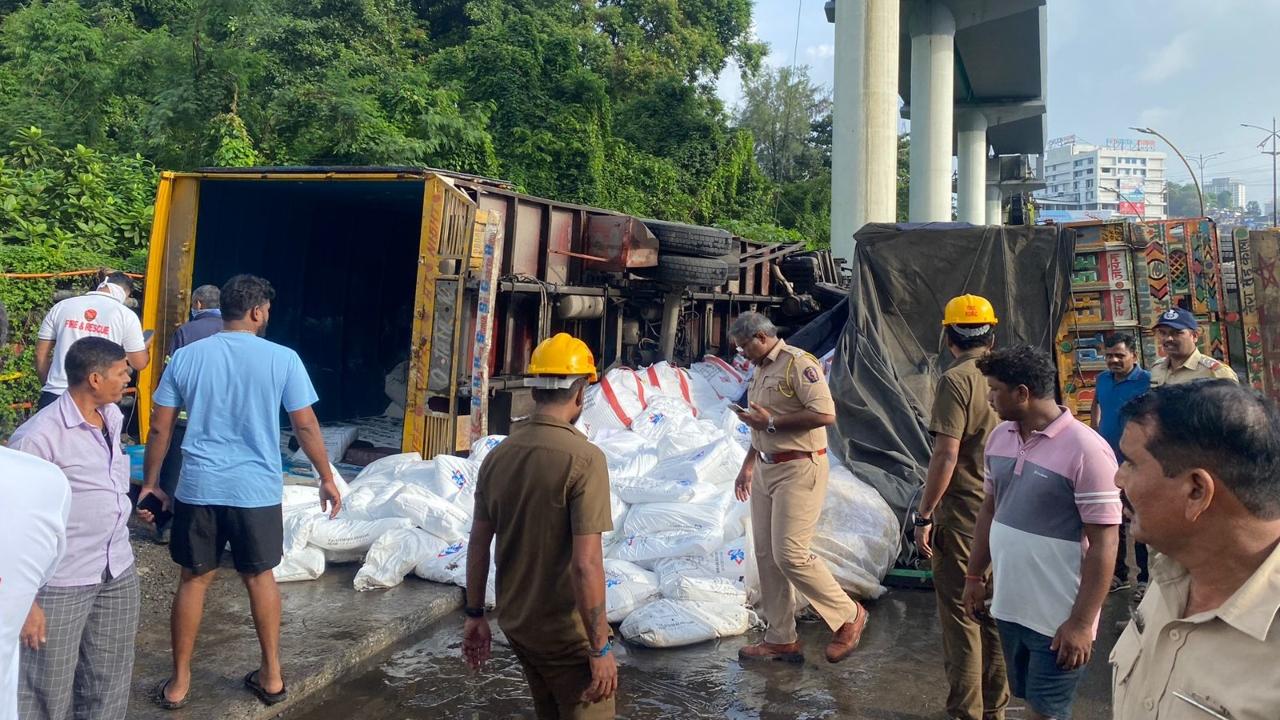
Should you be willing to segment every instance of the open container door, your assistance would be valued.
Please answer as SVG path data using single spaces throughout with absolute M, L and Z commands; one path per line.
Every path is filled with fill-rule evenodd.
M 138 374 L 139 427 L 142 443 L 147 441 L 153 393 L 157 386 L 167 359 L 165 354 L 175 332 L 186 319 L 190 307 L 200 180 L 198 176 L 166 172 L 161 174 L 156 197 L 143 296 L 142 327 L 156 331 L 150 348 L 151 362 Z
M 438 174 L 427 176 L 424 193 L 422 219 L 402 449 L 407 452 L 418 451 L 425 458 L 457 451 L 460 445 L 458 419 L 461 412 L 459 400 L 459 351 L 462 341 L 462 314 L 466 275 L 470 264 L 472 239 L 477 207 L 468 196 Z

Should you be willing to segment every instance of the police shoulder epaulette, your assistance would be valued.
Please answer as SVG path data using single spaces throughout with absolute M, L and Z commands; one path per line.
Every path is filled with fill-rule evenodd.
M 1222 363 L 1211 357 L 1207 356 L 1202 356 L 1199 361 L 1199 364 L 1203 367 L 1212 370 L 1216 370 L 1222 366 Z

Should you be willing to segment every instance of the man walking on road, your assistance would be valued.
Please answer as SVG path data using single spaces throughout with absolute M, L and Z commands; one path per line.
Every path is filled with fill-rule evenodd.
M 1199 332 L 1198 322 L 1192 313 L 1182 308 L 1174 307 L 1162 313 L 1154 328 L 1154 333 L 1166 356 L 1153 363 L 1151 370 L 1151 387 L 1184 383 L 1202 379 L 1225 379 L 1238 382 L 1235 372 L 1227 365 L 1200 353 L 1197 347 Z
M 223 327 L 220 306 L 220 289 L 213 285 L 202 285 L 192 293 L 192 319 L 178 328 L 171 341 L 165 360 L 166 367 L 174 352 L 188 345 L 221 332 Z M 185 437 L 188 413 L 184 410 L 179 413 L 170 444 L 160 472 L 160 487 L 167 496 L 173 497 L 180 477 L 182 465 L 182 452 L 181 447 Z M 155 541 L 160 544 L 167 544 L 169 535 L 169 522 L 155 528 Z
M 1152 560 L 1153 584 L 1111 653 L 1115 720 L 1190 718 L 1248 720 L 1272 720 L 1280 715 L 1280 413 L 1274 403 L 1241 386 L 1217 380 L 1159 388 L 1125 407 L 1126 424 L 1121 443 L 1127 460 L 1115 478 L 1133 505 L 1133 535 L 1159 552 Z
M 1122 433 L 1121 409 L 1128 402 L 1150 390 L 1151 373 L 1137 365 L 1136 339 L 1127 333 L 1119 333 L 1104 338 L 1104 351 L 1108 372 L 1097 375 L 1094 400 L 1091 410 L 1091 425 L 1111 446 L 1118 463 L 1123 464 L 1124 457 L 1120 449 L 1120 441 Z M 1110 589 L 1112 593 L 1129 588 L 1127 554 L 1127 534 L 1128 520 L 1124 520 L 1120 526 L 1116 566 Z M 1135 559 L 1138 570 L 1133 598 L 1135 602 L 1140 602 L 1148 584 L 1148 558 L 1146 545 L 1135 541 Z
M 321 506 L 335 516 L 341 504 L 312 405 L 319 399 L 296 352 L 263 339 L 275 291 L 265 279 L 240 274 L 230 279 L 220 291 L 225 331 L 175 352 L 153 397 L 155 403 L 144 463 L 145 482 L 138 503 L 153 493 L 174 510 L 170 557 L 183 568 L 172 611 L 173 674 L 156 688 L 156 702 L 166 709 L 180 708 L 190 699 L 191 663 L 205 595 L 228 543 L 235 568 L 247 588 L 262 655 L 261 666 L 245 675 L 244 685 L 268 706 L 284 701 L 287 691 L 279 660 L 280 594 L 272 572 L 283 556 L 282 473 L 279 444 L 279 409 L 283 404 L 301 445 L 319 475 Z M 159 486 L 160 473 L 180 407 L 188 410 L 188 429 L 183 444 L 183 476 L 172 501 Z M 152 522 L 150 513 L 139 511 L 144 521 Z
M 538 345 L 528 368 L 535 407 L 534 416 L 489 453 L 478 473 L 472 529 L 467 552 L 466 625 L 462 650 L 469 665 L 478 671 L 490 657 L 491 637 L 485 614 L 485 595 L 490 563 L 490 547 L 496 535 L 496 582 L 499 623 L 520 662 L 531 691 L 538 719 L 607 720 L 614 717 L 617 670 L 606 611 L 602 534 L 613 529 L 606 457 L 573 426 L 582 413 L 585 389 L 598 378 L 594 358 L 586 344 L 562 332 Z
M 129 497 L 129 459 L 120 446 L 123 414 L 117 405 L 131 377 L 123 347 L 102 337 L 86 337 L 75 342 L 64 356 L 68 390 L 16 430 L 9 446 L 56 464 L 68 479 L 72 498 L 67 537 L 67 549 L 55 573 L 33 603 L 21 635 L 20 717 L 32 720 L 61 720 L 74 712 L 76 716 L 100 720 L 125 719 L 128 706 L 140 605 L 139 584 L 126 523 L 133 512 Z
M 730 328 L 730 337 L 757 367 L 748 392 L 750 409 L 738 412 L 739 418 L 752 429 L 752 444 L 735 483 L 735 495 L 742 501 L 750 499 L 754 547 L 761 584 L 761 610 L 767 625 L 764 641 L 740 648 L 739 659 L 803 662 L 803 654 L 796 630 L 796 590 L 801 591 L 834 634 L 824 653 L 831 664 L 847 658 L 858 645 L 867 622 L 867 611 L 842 590 L 823 561 L 811 551 L 811 541 L 825 501 L 828 473 L 826 426 L 835 422 L 835 406 L 818 359 L 781 341 L 772 322 L 757 312 L 741 313 Z
M 1055 402 L 1056 369 L 1047 353 L 1025 345 L 994 352 L 978 360 L 978 368 L 988 380 L 991 404 L 1003 421 L 989 436 L 986 448 L 986 495 L 977 520 L 964 593 L 965 610 L 975 617 L 985 616 L 989 590 L 984 576 L 989 565 L 994 568 L 994 596 L 989 613 L 998 621 L 1012 694 L 1027 701 L 1033 720 L 1069 720 L 1078 683 L 1091 656 L 1100 611 L 1112 576 L 1121 511 L 1120 494 L 1114 483 L 1116 462 L 1104 439 Z
M 84 337 L 105 338 L 122 346 L 126 352 L 129 366 L 136 370 L 143 370 L 149 363 L 149 338 L 145 338 L 137 314 L 125 305 L 133 290 L 133 282 L 125 273 L 110 273 L 95 290 L 80 296 L 66 299 L 54 305 L 45 316 L 38 333 L 35 355 L 37 375 L 44 384 L 38 403 L 40 409 L 52 404 L 68 387 L 65 365 L 65 357 L 73 343 Z
M 964 295 L 952 299 L 945 308 L 943 321 L 948 348 L 956 360 L 938 382 L 930 422 L 935 444 L 922 493 L 913 521 L 918 552 L 930 559 L 943 637 L 944 662 L 950 687 L 947 703 L 947 715 L 955 720 L 999 720 L 1010 696 L 998 629 L 990 617 L 975 619 L 966 614 L 963 602 L 965 579 L 977 516 L 985 495 L 983 488 L 984 451 L 988 435 L 1000 422 L 987 400 L 987 384 L 976 363 L 994 345 L 997 318 L 990 302 L 978 296 Z

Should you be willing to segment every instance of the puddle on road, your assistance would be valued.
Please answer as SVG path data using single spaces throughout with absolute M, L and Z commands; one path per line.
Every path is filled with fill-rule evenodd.
M 833 666 L 824 661 L 821 653 L 830 633 L 821 624 L 803 623 L 800 627 L 808 661 L 802 666 L 779 663 L 739 664 L 736 650 L 757 635 L 662 651 L 624 646 L 619 652 L 620 676 L 617 717 L 626 720 L 721 718 L 740 720 L 863 718 L 878 720 L 922 720 L 942 716 L 947 686 L 939 655 L 940 639 L 932 593 L 898 591 L 871 605 L 871 621 L 860 649 L 846 662 Z M 494 655 L 484 673 L 470 674 L 461 658 L 461 614 L 441 621 L 423 641 L 396 653 L 372 670 L 331 691 L 323 702 L 302 715 L 289 715 L 302 720 L 345 718 L 412 720 L 443 717 L 476 720 L 533 716 L 527 689 L 516 658 L 495 633 Z M 1083 688 L 1075 716 L 1082 720 L 1110 717 L 1105 700 L 1110 691 L 1106 665 L 1106 648 L 1100 648 Z M 1011 706 L 1010 719 L 1021 717 Z

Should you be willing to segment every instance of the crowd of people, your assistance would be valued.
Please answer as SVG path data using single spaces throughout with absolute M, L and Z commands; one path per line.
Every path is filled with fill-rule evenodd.
M 998 318 L 987 300 L 969 294 L 951 300 L 944 312 L 944 336 L 953 361 L 938 381 L 930 419 L 934 448 L 911 523 L 919 553 L 931 563 L 948 685 L 946 716 L 963 720 L 1003 718 L 1012 696 L 1023 699 L 1033 719 L 1069 720 L 1083 670 L 1090 662 L 1107 594 L 1130 589 L 1126 544 L 1134 542 L 1137 573 L 1132 614 L 1111 654 L 1114 718 L 1275 720 L 1280 712 L 1280 410 L 1239 383 L 1229 367 L 1198 352 L 1195 316 L 1174 307 L 1153 328 L 1165 356 L 1148 370 L 1138 366 L 1134 336 L 1108 336 L 1089 425 L 1057 402 L 1057 369 L 1047 352 L 1027 346 L 995 347 Z M 130 499 L 129 458 L 122 452 L 120 401 L 135 371 L 150 362 L 150 340 L 126 304 L 133 287 L 126 275 L 110 275 L 94 292 L 56 304 L 41 327 L 36 369 L 45 382 L 38 409 L 0 449 L 0 544 L 21 550 L 0 555 L 0 719 L 126 718 L 141 600 L 127 524 L 132 514 L 153 525 L 180 571 L 171 614 L 172 672 L 153 689 L 154 703 L 172 711 L 198 697 L 191 670 L 205 594 L 227 554 L 247 591 L 262 660 L 244 676 L 244 687 L 269 706 L 289 693 L 279 653 L 281 601 L 272 570 L 282 559 L 280 409 L 319 476 L 321 508 L 335 516 L 342 504 L 312 406 L 319 399 L 296 352 L 263 339 L 275 294 L 267 280 L 245 274 L 193 292 L 192 316 L 166 347 L 136 503 Z M 478 671 L 490 658 L 492 638 L 485 603 L 491 557 L 497 573 L 497 619 L 524 671 L 539 718 L 611 718 L 619 681 L 605 605 L 602 534 L 613 530 L 606 458 L 575 426 L 598 367 L 586 343 L 562 333 L 539 344 L 527 373 L 536 411 L 480 465 L 468 557 L 463 656 Z M 766 316 L 747 311 L 736 318 L 728 333 L 755 369 L 744 407 L 733 406 L 752 438 L 733 491 L 750 505 L 764 636 L 739 650 L 741 663 L 806 660 L 794 621 L 802 597 L 832 633 L 823 657 L 834 664 L 854 656 L 869 621 L 869 611 L 842 591 L 810 544 L 824 503 L 829 464 L 826 430 L 838 411 L 818 359 L 784 341 Z

